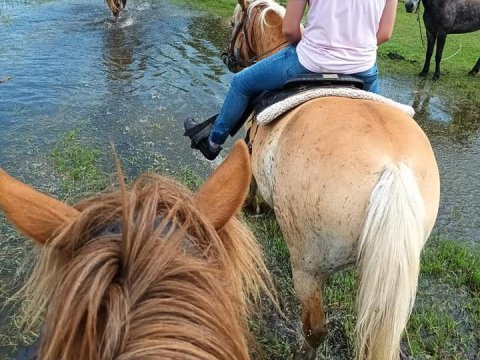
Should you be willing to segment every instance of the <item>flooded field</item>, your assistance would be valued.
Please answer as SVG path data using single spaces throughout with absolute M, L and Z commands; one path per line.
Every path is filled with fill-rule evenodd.
M 83 144 L 100 149 L 102 164 L 111 173 L 113 158 L 109 143 L 114 142 L 128 175 L 133 177 L 142 171 L 159 165 L 172 172 L 182 166 L 190 166 L 202 175 L 209 172 L 213 166 L 192 152 L 184 136 L 182 124 L 185 117 L 207 118 L 218 112 L 232 76 L 220 60 L 220 54 L 227 43 L 230 29 L 228 20 L 188 9 L 168 0 L 131 0 L 118 21 L 113 21 L 103 0 L 27 0 L 5 0 L 0 3 L 0 167 L 41 189 L 59 195 L 62 190 L 51 159 L 51 152 L 68 131 L 75 130 Z M 441 177 L 441 198 L 440 211 L 434 233 L 477 248 L 480 244 L 480 125 L 480 97 L 467 101 L 460 96 L 442 97 L 430 80 L 420 80 L 415 76 L 394 76 L 381 73 L 382 95 L 413 106 L 416 110 L 415 118 L 428 135 L 437 158 Z M 0 277 L 11 276 L 10 269 L 0 268 Z M 0 233 L 8 230 L 0 224 Z M 3 353 L 0 345 L 0 359 Z
M 108 142 L 114 141 L 122 157 L 128 158 L 129 170 L 136 174 L 149 162 L 165 159 L 171 168 L 182 164 L 193 164 L 208 172 L 208 166 L 193 155 L 186 140 L 182 136 L 182 121 L 187 116 L 207 117 L 217 113 L 231 76 L 218 57 L 228 39 L 228 21 L 192 11 L 166 1 L 133 0 L 118 22 L 112 21 L 102 1 L 46 1 L 39 3 L 9 0 L 0 4 L 0 26 L 2 37 L 0 44 L 0 78 L 5 80 L 0 86 L 0 163 L 2 167 L 35 183 L 39 181 L 34 174 L 46 166 L 42 160 L 61 135 L 72 129 L 78 129 L 84 139 L 108 152 Z M 479 116 L 477 104 L 458 103 L 453 100 L 436 97 L 431 85 L 413 78 L 393 78 L 382 74 L 383 94 L 401 102 L 413 104 L 417 110 L 416 118 L 429 136 L 438 159 L 442 182 L 442 201 L 436 232 L 467 242 L 479 242 L 480 186 L 476 173 L 480 163 Z

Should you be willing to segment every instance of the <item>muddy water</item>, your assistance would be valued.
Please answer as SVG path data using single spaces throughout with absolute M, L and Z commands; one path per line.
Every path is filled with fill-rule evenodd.
M 209 165 L 190 151 L 188 142 L 182 137 L 182 120 L 187 116 L 206 117 L 217 113 L 231 77 L 219 59 L 219 54 L 226 43 L 229 30 L 227 21 L 185 9 L 168 1 L 131 0 L 118 22 L 112 21 L 103 0 L 60 0 L 42 1 L 4 0 L 0 5 L 0 82 L 0 123 L 0 165 L 13 173 L 49 190 L 56 190 L 56 185 L 48 155 L 52 147 L 67 130 L 77 129 L 83 142 L 108 150 L 108 141 L 114 141 L 130 172 L 135 174 L 152 162 L 164 161 L 167 167 L 174 168 L 180 164 L 190 164 L 204 171 L 209 171 Z M 405 103 L 413 104 L 417 111 L 416 118 L 431 139 L 440 167 L 442 182 L 441 208 L 435 232 L 467 242 L 480 242 L 480 183 L 477 173 L 480 166 L 479 101 L 467 103 L 437 97 L 429 81 L 421 83 L 415 78 L 395 78 L 384 76 L 382 82 L 384 95 Z

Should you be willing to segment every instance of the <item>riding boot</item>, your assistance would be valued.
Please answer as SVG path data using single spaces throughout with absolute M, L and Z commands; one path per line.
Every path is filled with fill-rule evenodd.
M 184 121 L 184 125 L 185 131 L 184 136 L 188 136 L 191 140 L 191 148 L 197 149 L 209 160 L 214 160 L 218 155 L 221 150 L 221 146 L 214 147 L 210 144 L 209 137 L 212 125 L 216 118 L 216 114 L 215 116 L 201 123 L 197 124 L 194 119 L 188 118 Z

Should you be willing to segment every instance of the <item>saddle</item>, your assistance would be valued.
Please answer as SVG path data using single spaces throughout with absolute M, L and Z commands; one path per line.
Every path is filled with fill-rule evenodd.
M 250 101 L 249 105 L 236 125 L 230 132 L 230 136 L 234 136 L 253 112 L 259 113 L 270 106 L 278 102 L 282 101 L 291 96 L 296 95 L 309 90 L 321 87 L 339 87 L 356 88 L 362 90 L 364 89 L 364 82 L 355 76 L 339 74 L 316 74 L 308 74 L 300 75 L 291 79 L 286 82 L 280 90 L 265 91 Z M 209 135 L 212 125 L 219 114 L 217 114 L 203 122 L 185 131 L 184 135 L 190 137 L 193 148 L 201 140 Z

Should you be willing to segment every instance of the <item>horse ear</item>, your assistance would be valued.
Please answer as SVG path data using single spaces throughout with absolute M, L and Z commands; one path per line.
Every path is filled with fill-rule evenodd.
M 20 231 L 41 244 L 45 244 L 55 233 L 61 226 L 73 220 L 79 213 L 77 210 L 61 202 L 39 192 L 10 176 L 0 168 L 0 210 L 4 211 L 7 217 L 16 227 Z
M 238 3 L 241 7 L 244 12 L 247 8 L 248 6 L 247 0 L 238 0 Z
M 196 194 L 196 198 L 198 206 L 211 222 L 217 230 L 223 227 L 236 213 L 240 209 L 244 202 L 248 193 L 252 174 L 251 169 L 250 159 L 247 147 L 243 140 L 238 140 L 226 159 L 219 166 L 200 188 Z

